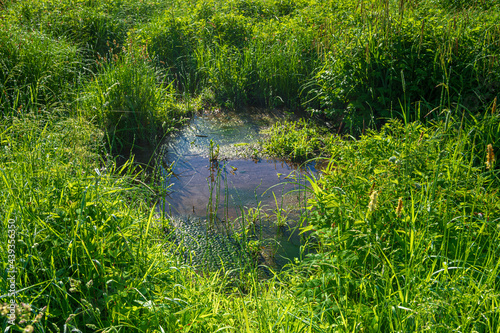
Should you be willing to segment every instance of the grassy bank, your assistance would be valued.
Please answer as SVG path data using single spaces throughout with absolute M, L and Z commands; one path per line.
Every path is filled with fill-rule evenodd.
M 14 2 L 4 6 L 1 17 L 17 29 L 29 34 L 35 31 L 61 47 L 76 47 L 81 61 L 85 63 L 85 75 L 98 70 L 99 64 L 121 54 L 141 54 L 149 59 L 153 67 L 182 94 L 197 95 L 210 89 L 216 102 L 226 106 L 284 106 L 295 109 L 306 108 L 313 113 L 352 129 L 369 125 L 382 117 L 400 116 L 402 112 L 417 119 L 435 116 L 435 106 L 452 103 L 474 110 L 482 108 L 492 101 L 498 88 L 499 56 L 498 1 L 477 1 L 469 2 L 445 0 L 397 1 L 274 1 L 269 0 L 195 1 L 182 2 L 170 1 L 123 1 L 112 5 L 104 1 L 59 1 Z M 35 84 L 43 91 L 54 91 L 51 80 L 43 81 L 41 75 L 21 80 L 7 79 L 9 85 Z M 15 59 L 10 58 L 6 67 L 15 66 Z M 68 49 L 64 54 L 75 60 Z M 50 78 L 68 77 L 68 73 Z
M 500 79 L 499 1 L 314 1 L 235 0 L 231 1 L 21 1 L 0 2 L 0 193 L 1 247 L 0 324 L 2 331 L 51 332 L 276 332 L 499 331 L 499 169 L 495 156 L 500 154 L 500 114 L 496 105 Z M 277 124 L 270 130 L 267 152 L 300 162 L 320 155 L 329 162 L 321 177 L 309 179 L 311 199 L 307 204 L 308 245 L 316 253 L 262 281 L 256 269 L 200 273 L 179 258 L 180 248 L 165 237 L 170 223 L 154 206 L 165 193 L 161 178 L 134 163 L 134 152 L 153 148 L 198 108 L 252 106 L 306 110 L 309 120 Z M 9 322 L 11 300 L 17 303 L 15 323 Z
M 343 323 L 350 330 L 413 331 L 452 331 L 458 328 L 468 331 L 495 332 L 500 326 L 498 311 L 499 266 L 500 208 L 498 197 L 499 173 L 493 162 L 492 142 L 497 152 L 500 135 L 500 119 L 498 114 L 492 115 L 488 113 L 481 118 L 463 122 L 455 119 L 425 127 L 418 123 L 403 124 L 393 120 L 377 132 L 371 132 L 354 142 L 336 141 L 330 145 L 329 152 L 334 156 L 320 179 L 311 179 L 310 184 L 315 197 L 310 203 L 310 228 L 314 229 L 319 253 L 306 261 L 311 278 L 303 285 L 302 294 L 318 307 L 316 311 L 325 313 L 325 321 L 335 324 Z

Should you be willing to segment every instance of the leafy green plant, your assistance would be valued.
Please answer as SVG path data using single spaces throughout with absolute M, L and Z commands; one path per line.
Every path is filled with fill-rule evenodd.
M 322 67 L 306 86 L 311 97 L 310 106 L 312 110 L 336 121 L 344 122 L 355 130 L 374 121 L 400 115 L 396 110 L 412 108 L 419 111 L 410 115 L 411 119 L 420 120 L 436 116 L 434 111 L 437 106 L 446 105 L 451 109 L 454 104 L 463 104 L 472 112 L 482 107 L 496 95 L 492 91 L 498 90 L 496 74 L 498 52 L 488 41 L 497 33 L 489 30 L 493 21 L 481 16 L 471 20 L 466 13 L 444 16 L 442 11 L 431 8 L 425 17 L 419 17 L 413 8 L 399 9 L 400 18 L 391 10 L 354 13 L 346 24 L 329 28 L 333 33 L 339 29 L 351 29 L 344 37 L 335 39 Z
M 165 8 L 166 4 L 150 1 L 123 1 L 111 4 L 106 1 L 78 1 L 58 0 L 52 1 L 13 2 L 5 12 L 11 22 L 28 29 L 39 30 L 56 38 L 63 38 L 78 46 L 87 60 L 95 60 L 97 55 L 106 56 L 112 48 L 116 52 L 121 52 L 120 46 L 116 49 L 115 45 L 124 45 L 126 41 L 127 31 L 136 25 L 150 20 Z M 91 65 L 90 61 L 86 65 Z
M 288 158 L 296 162 L 303 162 L 312 158 L 318 154 L 323 146 L 322 131 L 312 122 L 301 119 L 297 122 L 291 121 L 278 122 L 268 130 L 269 138 L 265 141 L 264 145 L 266 152 L 278 156 Z
M 500 2 L 496 0 L 488 1 L 474 0 L 470 1 L 460 0 L 433 0 L 433 2 L 446 9 L 461 10 L 471 10 L 478 9 L 487 10 L 495 7 L 496 6 L 500 6 Z
M 200 78 L 196 70 L 195 51 L 196 53 L 195 32 L 196 26 L 193 27 L 187 19 L 183 18 L 176 18 L 169 13 L 140 28 L 137 32 L 135 37 L 140 43 L 146 47 L 149 53 L 159 67 L 165 69 L 170 79 L 176 81 L 178 88 L 192 93 L 197 90 Z
M 495 98 L 498 94 L 498 1 L 454 1 L 244 0 L 140 1 L 21 0 L 0 2 L 0 222 L 3 231 L 16 224 L 16 299 L 20 316 L 12 328 L 2 317 L 0 330 L 67 331 L 209 332 L 222 331 L 267 332 L 438 331 L 496 331 L 500 325 L 498 310 L 499 214 L 498 193 L 499 121 Z M 166 237 L 172 223 L 154 206 L 163 191 L 146 182 L 142 170 L 134 165 L 133 156 L 117 164 L 109 153 L 126 153 L 133 146 L 157 143 L 179 120 L 186 110 L 218 103 L 233 107 L 248 105 L 298 109 L 307 107 L 333 127 L 346 127 L 359 138 L 340 138 L 305 121 L 281 123 L 273 128 L 268 153 L 301 161 L 318 155 L 331 156 L 328 167 L 310 180 L 309 208 L 303 236 L 313 233 L 302 247 L 312 251 L 306 260 L 279 272 L 269 268 L 265 281 L 253 265 L 217 271 L 197 271 L 177 256 L 185 249 Z M 275 215 L 282 224 L 286 215 L 276 201 L 276 210 L 262 213 L 263 207 L 242 214 L 242 238 L 257 250 L 264 244 L 252 222 Z M 10 282 L 7 232 L 0 234 L 0 295 L 8 300 Z M 208 245 L 212 254 L 219 252 L 216 241 Z M 175 91 L 180 92 L 187 107 L 183 110 Z M 389 116 L 403 119 L 382 126 Z M 2 300 L 0 316 L 6 310 Z

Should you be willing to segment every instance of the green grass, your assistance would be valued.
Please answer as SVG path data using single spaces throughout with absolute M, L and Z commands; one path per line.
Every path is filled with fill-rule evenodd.
M 16 225 L 15 260 L 8 255 L 9 233 L 1 233 L 0 326 L 3 331 L 64 332 L 77 329 L 83 332 L 403 332 L 499 331 L 499 169 L 493 155 L 500 156 L 500 117 L 497 107 L 500 40 L 498 1 L 421 0 L 417 1 L 317 1 L 233 0 L 224 2 L 207 0 L 177 1 L 19 1 L 0 3 L 0 221 L 3 230 Z M 304 248 L 315 253 L 262 281 L 257 268 L 200 272 L 181 260 L 182 246 L 168 240 L 169 220 L 154 208 L 165 193 L 161 178 L 136 165 L 131 150 L 156 145 L 194 110 L 204 107 L 237 107 L 247 105 L 307 110 L 310 120 L 281 122 L 270 129 L 266 149 L 271 154 L 301 162 L 321 155 L 329 164 L 322 174 L 309 179 Z M 15 278 L 19 318 L 11 328 L 7 322 L 10 262 L 18 269 Z M 261 213 L 248 210 L 242 220 L 250 221 Z M 276 197 L 276 223 L 283 222 Z M 247 245 L 258 250 L 261 239 Z
M 99 62 L 100 70 L 90 81 L 85 83 L 79 95 L 77 106 L 77 111 L 81 117 L 94 121 L 102 128 L 106 128 L 107 142 L 112 151 L 122 152 L 129 150 L 134 146 L 156 146 L 172 129 L 172 125 L 182 124 L 182 114 L 175 102 L 175 91 L 169 83 L 159 81 L 160 73 L 153 68 L 147 58 L 127 54 L 123 56 L 114 55 L 111 60 L 103 59 Z
M 312 122 L 301 119 L 298 121 L 287 121 L 279 122 L 272 126 L 267 132 L 268 138 L 264 143 L 265 151 L 272 155 L 283 157 L 289 159 L 294 162 L 304 162 L 311 159 L 316 156 L 320 155 L 325 146 L 325 140 L 323 137 L 325 130 L 320 128 Z M 324 137 L 333 137 L 328 134 Z
M 67 88 L 77 80 L 77 67 L 80 60 L 77 48 L 64 40 L 56 40 L 41 31 L 23 31 L 20 27 L 7 23 L 1 23 L 0 28 L 0 109 L 3 116 L 30 109 L 36 109 L 41 108 L 46 109 L 60 107 L 65 103 L 65 99 L 73 97 L 72 90 Z
M 488 332 L 497 330 L 500 318 L 495 308 L 499 287 L 499 212 L 498 193 L 499 177 L 498 168 L 487 168 L 485 148 L 491 142 L 498 152 L 500 128 L 500 117 L 487 114 L 473 123 L 451 120 L 448 124 L 441 122 L 429 127 L 414 122 L 403 126 L 399 121 L 392 121 L 379 132 L 372 132 L 353 142 L 338 141 L 329 150 L 334 157 L 320 179 L 309 179 L 315 197 L 310 202 L 310 228 L 314 229 L 319 253 L 309 258 L 311 277 L 303 286 L 301 294 L 309 298 L 333 325 L 341 325 L 346 330 L 357 329 L 371 331 L 448 331 L 460 328 L 469 331 Z
M 145 49 L 157 67 L 161 69 L 178 90 L 189 95 L 198 94 L 208 87 L 214 91 L 219 104 L 231 107 L 246 106 L 284 106 L 295 109 L 307 108 L 311 112 L 342 123 L 353 129 L 374 121 L 373 117 L 391 117 L 401 110 L 400 106 L 420 105 L 421 113 L 413 116 L 420 119 L 442 103 L 463 105 L 469 109 L 484 107 L 493 98 L 499 82 L 498 11 L 500 4 L 496 1 L 465 2 L 461 1 L 297 1 L 246 0 L 177 2 L 123 1 L 111 5 L 105 1 L 77 2 L 62 0 L 47 2 L 42 0 L 33 2 L 13 2 L 4 8 L 2 17 L 27 31 L 39 31 L 55 39 L 62 39 L 79 48 L 87 69 L 95 70 L 95 61 L 112 53 L 122 53 L 122 46 L 132 43 L 135 50 Z
M 102 159 L 99 155 L 103 142 L 103 133 L 87 122 L 47 115 L 27 115 L 22 118 L 10 118 L 0 135 L 2 146 L 1 174 L 2 228 L 12 219 L 16 226 L 15 254 L 17 303 L 30 304 L 31 308 L 28 321 L 16 325 L 10 329 L 34 326 L 37 332 L 46 332 L 77 328 L 88 332 L 107 330 L 156 332 L 165 331 L 214 331 L 225 326 L 230 330 L 246 330 L 247 325 L 254 331 L 273 331 L 272 327 L 284 322 L 289 324 L 287 331 L 292 332 L 301 329 L 312 313 L 304 313 L 301 307 L 290 309 L 293 296 L 278 276 L 264 283 L 259 283 L 256 272 L 237 277 L 212 274 L 200 275 L 192 268 L 180 262 L 175 244 L 169 243 L 162 230 L 169 222 L 155 213 L 151 187 L 142 186 L 140 170 L 129 162 L 117 169 L 113 160 Z M 6 293 L 7 279 L 7 233 L 1 235 L 2 253 L 2 303 L 10 300 Z M 33 324 L 34 316 L 43 312 L 44 318 Z M 7 329 L 7 321 L 2 321 L 2 330 Z

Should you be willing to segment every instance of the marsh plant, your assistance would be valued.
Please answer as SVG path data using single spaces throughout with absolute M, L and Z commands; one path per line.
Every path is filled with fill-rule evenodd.
M 75 97 L 70 87 L 77 79 L 79 60 L 78 49 L 66 40 L 56 40 L 42 31 L 27 31 L 10 23 L 2 23 L 0 27 L 0 109 L 1 115 L 10 115 L 30 109 L 44 109 L 64 106 L 66 97 Z

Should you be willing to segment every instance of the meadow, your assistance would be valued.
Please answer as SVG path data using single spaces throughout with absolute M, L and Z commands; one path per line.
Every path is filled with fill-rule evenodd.
M 155 0 L 5 0 L 0 2 L 0 203 L 1 243 L 0 328 L 8 332 L 500 332 L 500 177 L 497 157 L 500 153 L 500 24 L 500 0 L 461 0 Z M 163 174 L 135 157 L 154 148 L 199 110 L 234 109 L 250 106 L 301 113 L 299 121 L 281 121 L 269 130 L 264 153 L 301 163 L 315 158 L 328 165 L 319 176 L 307 176 L 309 199 L 303 203 L 304 255 L 263 279 L 253 264 L 238 269 L 200 270 L 181 259 L 178 246 L 166 237 L 172 223 L 155 208 L 166 193 Z

